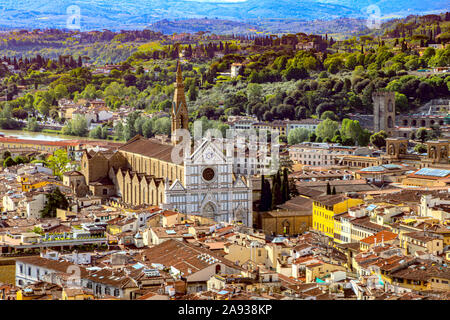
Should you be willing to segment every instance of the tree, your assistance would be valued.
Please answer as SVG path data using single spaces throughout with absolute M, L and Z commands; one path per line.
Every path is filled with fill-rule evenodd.
M 67 199 L 63 193 L 62 193 L 58 187 L 53 191 L 53 192 L 46 195 L 47 201 L 43 209 L 40 213 L 42 218 L 51 218 L 56 217 L 56 213 L 57 209 L 67 210 L 69 207 L 69 203 Z
M 262 101 L 262 93 L 263 93 L 261 85 L 256 83 L 249 83 L 246 90 L 247 90 L 247 97 L 248 101 L 250 104 L 254 104 Z
M 187 96 L 188 96 L 189 101 L 194 101 L 196 100 L 198 95 L 198 91 L 197 87 L 194 82 L 192 82 L 188 90 Z
M 406 96 L 406 95 L 396 92 L 395 93 L 395 103 L 396 109 L 402 112 L 404 112 L 408 111 L 409 107 L 409 104 L 408 99 Z
M 309 139 L 310 131 L 305 128 L 296 128 L 291 130 L 290 129 L 288 136 L 288 144 L 293 145 L 306 141 Z
M 331 187 L 329 182 L 327 182 L 326 189 L 326 191 L 327 195 L 331 195 L 332 194 Z
M 332 195 L 336 195 L 336 188 L 334 185 L 331 193 Z
M 32 131 L 34 132 L 39 131 L 39 126 L 37 122 L 36 118 L 32 117 L 28 119 L 27 123 L 26 128 L 28 131 Z
M 263 212 L 271 209 L 271 201 L 272 197 L 271 192 L 270 185 L 269 181 L 266 180 L 263 174 L 261 176 L 261 197 L 259 207 L 259 211 Z
M 420 154 L 428 152 L 427 151 L 427 146 L 424 144 L 416 144 L 414 147 L 414 151 Z
M 339 128 L 339 123 L 330 119 L 326 119 L 318 125 L 316 129 L 315 133 L 318 138 L 321 138 L 322 142 L 325 138 L 328 138 L 331 142 L 331 140 L 334 136 L 334 134 Z
M 264 187 L 264 200 L 265 204 L 264 205 L 265 211 L 270 210 L 272 207 L 272 193 L 270 183 L 268 180 L 265 180 Z
M 42 114 L 45 116 L 48 116 L 50 108 L 50 104 L 44 100 L 40 100 L 40 101 L 37 106 L 37 110 Z
M 3 167 L 6 167 L 4 168 L 16 165 L 15 161 L 10 157 L 7 157 L 3 162 Z
M 73 119 L 69 121 L 67 125 L 63 127 L 62 132 L 63 134 L 70 135 L 78 136 L 82 137 L 87 136 L 88 132 L 89 132 L 88 128 L 88 124 L 86 118 L 80 115 L 76 115 Z
M 283 202 L 290 200 L 290 191 L 288 174 L 288 170 L 289 169 L 285 168 L 283 170 L 283 194 L 282 192 L 283 198 Z
M 284 75 L 287 81 L 293 80 L 297 80 L 304 79 L 308 77 L 308 73 L 304 67 L 301 67 L 299 68 L 291 66 L 283 72 Z
M 382 130 L 370 136 L 370 143 L 380 149 L 386 146 L 386 141 L 387 135 L 385 131 Z
M 365 140 L 365 133 L 361 127 L 359 122 L 358 120 L 344 119 L 343 120 L 341 130 L 342 140 L 350 139 L 354 142 L 356 142 L 361 146 L 365 144 L 367 144 Z
M 65 98 L 69 96 L 69 93 L 66 86 L 63 84 L 58 84 L 54 89 L 54 93 L 55 99 L 59 100 L 60 99 Z
M 278 205 L 283 203 L 283 196 L 281 190 L 282 183 L 281 178 L 280 171 L 279 171 L 274 175 L 272 177 L 272 209 L 275 209 Z
M 328 111 L 324 111 L 321 116 L 321 120 L 330 119 L 334 121 L 337 121 L 338 119 L 336 115 L 333 111 L 327 110 Z
M 278 204 L 279 204 L 282 202 L 282 198 L 280 186 L 276 181 L 272 188 L 272 210 L 274 210 Z
M 48 167 L 53 170 L 53 174 L 59 177 L 62 181 L 62 176 L 65 171 L 67 170 L 67 166 L 71 163 L 71 161 L 67 153 L 64 149 L 59 149 L 55 151 L 53 155 L 49 156 L 47 160 Z
M 14 162 L 17 164 L 19 164 L 28 163 L 29 161 L 26 157 L 20 156 L 18 156 L 14 158 Z
M 427 128 L 421 127 L 416 132 L 416 138 L 422 142 L 423 144 L 427 139 L 428 141 L 428 136 L 429 136 Z
M 439 139 L 442 133 L 439 125 L 438 124 L 434 124 L 429 128 L 431 128 L 431 132 L 429 134 L 429 139 Z
M 107 127 L 98 126 L 89 132 L 89 137 L 97 139 L 107 139 L 108 134 L 108 130 Z

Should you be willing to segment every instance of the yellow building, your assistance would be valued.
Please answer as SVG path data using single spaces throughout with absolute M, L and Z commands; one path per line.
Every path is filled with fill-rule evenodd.
M 315 198 L 313 204 L 313 216 L 312 214 L 313 229 L 322 233 L 331 238 L 334 238 L 334 227 L 335 221 L 334 216 L 348 211 L 349 207 L 350 208 L 361 204 L 365 202 L 361 199 L 349 198 L 344 195 L 326 195 Z
M 61 186 L 61 183 L 56 182 L 55 180 L 42 178 L 43 179 L 35 178 L 31 179 L 28 177 L 18 177 L 18 179 L 21 184 L 21 188 L 23 192 L 26 192 L 43 187 L 50 184 L 53 184 Z
M 93 293 L 89 292 L 84 289 L 78 288 L 64 288 L 62 292 L 61 300 L 91 300 L 95 299 Z
M 10 150 L 14 149 L 29 148 L 40 151 L 48 153 L 53 153 L 59 149 L 64 149 L 68 152 L 74 151 L 76 146 L 78 146 L 78 143 L 73 141 L 56 141 L 34 140 L 20 139 L 16 138 L 6 137 L 0 137 L 0 147 L 5 148 Z
M 346 268 L 343 266 L 322 262 L 317 262 L 319 263 L 314 263 L 306 266 L 305 270 L 306 272 L 306 283 L 310 283 L 315 281 L 317 277 L 318 278 L 320 279 L 326 276 L 335 271 L 346 271 Z
M 268 234 L 286 235 L 290 235 L 299 234 L 308 231 L 311 226 L 311 212 L 308 213 L 296 211 L 271 211 L 262 213 L 258 217 L 258 222 L 261 230 Z
M 386 282 L 393 285 L 417 291 L 431 290 L 448 291 L 450 290 L 450 279 L 447 272 L 444 270 L 439 270 L 439 267 L 425 265 L 420 267 L 410 268 L 406 267 L 392 273 L 388 273 L 382 270 L 381 271 L 381 278 Z
M 346 241 L 342 240 L 341 234 L 343 230 L 343 226 L 342 222 L 340 218 L 343 214 L 337 214 L 333 216 L 334 223 L 334 227 L 333 234 L 334 242 L 339 243 L 339 244 L 346 243 Z
M 286 123 L 281 121 L 272 121 L 274 122 L 267 123 L 257 122 L 259 123 L 255 123 L 251 126 L 256 130 L 264 130 L 272 132 L 272 131 L 276 131 L 281 135 L 286 135 Z

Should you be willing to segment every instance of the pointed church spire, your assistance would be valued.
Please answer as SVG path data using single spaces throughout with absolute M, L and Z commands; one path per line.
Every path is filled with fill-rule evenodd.
M 172 106 L 172 115 L 171 113 L 172 121 L 172 128 L 171 132 L 172 136 L 172 143 L 176 144 L 178 140 L 175 133 L 176 129 L 184 129 L 188 130 L 188 113 L 186 100 L 185 95 L 184 86 L 180 61 L 178 59 L 177 63 L 176 82 L 174 85 L 175 89 L 173 101 Z
M 183 81 L 182 74 L 181 64 L 179 60 L 177 60 L 177 68 L 176 83 L 179 85 L 183 85 Z

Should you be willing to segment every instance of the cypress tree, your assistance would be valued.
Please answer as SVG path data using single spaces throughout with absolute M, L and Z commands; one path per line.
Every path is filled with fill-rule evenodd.
M 285 203 L 287 201 L 286 194 L 286 187 L 284 181 L 284 179 L 281 185 L 281 197 L 282 203 Z
M 328 181 L 327 184 L 327 195 L 331 195 L 331 191 L 332 193 L 331 188 L 331 187 Z
M 270 210 L 272 206 L 272 193 L 270 183 L 268 180 L 265 180 L 264 185 L 265 183 L 265 195 L 264 197 L 265 211 Z
M 281 186 L 282 184 L 280 171 L 278 171 L 276 175 L 276 181 L 281 188 Z
M 266 191 L 266 186 L 264 176 L 265 175 L 261 174 L 261 196 L 260 200 L 259 209 L 261 211 L 266 211 L 266 209 L 265 205 L 267 202 L 267 200 L 265 198 L 266 194 L 265 189 Z
M 332 193 L 334 195 L 336 195 L 336 190 L 335 186 L 333 186 Z
M 283 173 L 283 181 L 285 196 L 284 194 L 285 201 L 287 201 L 291 199 L 290 194 L 289 182 L 288 173 L 288 169 L 286 168 L 284 168 Z
M 272 189 L 272 209 L 275 209 L 278 204 L 280 204 L 281 198 L 280 186 L 276 181 Z

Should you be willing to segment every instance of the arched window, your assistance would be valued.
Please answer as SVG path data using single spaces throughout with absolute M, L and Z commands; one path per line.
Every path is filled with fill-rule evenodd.
M 387 124 L 388 128 L 393 128 L 393 121 L 391 116 L 389 116 L 388 119 Z
M 388 112 L 393 112 L 393 104 L 392 100 L 389 100 L 388 105 Z

